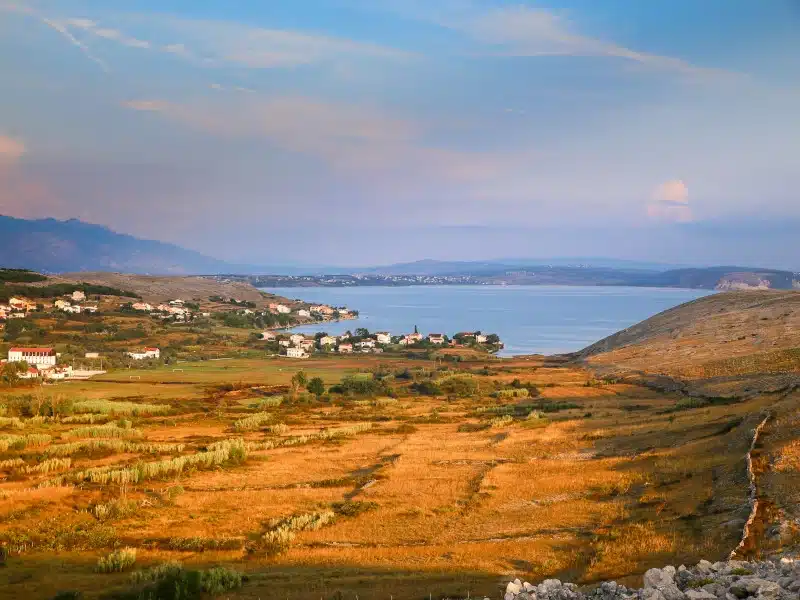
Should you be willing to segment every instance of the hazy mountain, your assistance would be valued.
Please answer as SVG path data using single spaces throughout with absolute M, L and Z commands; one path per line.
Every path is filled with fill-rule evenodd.
M 64 221 L 53 219 L 29 220 L 0 216 L 0 267 L 25 268 L 47 272 L 92 271 L 122 271 L 132 273 L 184 274 L 189 273 L 212 273 L 235 270 L 235 266 L 180 247 L 175 245 L 117 233 L 103 226 L 86 223 L 75 219 Z

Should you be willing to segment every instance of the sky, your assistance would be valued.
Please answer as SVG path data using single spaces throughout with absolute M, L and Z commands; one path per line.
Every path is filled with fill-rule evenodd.
M 207 0 L 0 0 L 0 214 L 26 218 L 76 218 L 142 237 L 167 241 L 237 263 L 368 265 L 423 259 L 596 256 L 688 264 L 738 264 L 800 269 L 800 0 L 555 0 L 548 2 L 489 0 Z

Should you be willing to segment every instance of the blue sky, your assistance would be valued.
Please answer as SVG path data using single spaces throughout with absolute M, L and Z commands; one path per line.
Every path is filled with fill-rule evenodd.
M 26 217 L 78 218 L 137 235 L 174 242 L 222 258 L 259 264 L 298 263 L 370 264 L 423 258 L 478 259 L 506 256 L 607 256 L 684 263 L 762 264 L 800 269 L 796 225 L 800 223 L 800 4 L 794 0 L 595 0 L 540 2 L 489 0 L 288 0 L 192 1 L 0 0 L 0 213 Z

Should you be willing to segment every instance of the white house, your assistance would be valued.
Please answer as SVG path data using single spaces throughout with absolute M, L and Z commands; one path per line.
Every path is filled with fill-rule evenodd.
M 301 334 L 292 334 L 288 340 L 292 343 L 291 344 L 296 346 L 298 345 L 305 340 L 305 336 Z
M 319 305 L 310 307 L 311 312 L 320 314 L 325 315 L 331 315 L 335 312 L 334 309 L 326 305 Z
M 292 358 L 308 358 L 308 354 L 301 348 L 291 347 L 293 348 L 287 348 L 287 352 L 286 356 Z
M 100 353 L 98 352 L 86 352 L 85 354 L 85 358 L 88 359 L 96 359 L 100 358 Z
M 156 359 L 160 358 L 160 349 L 153 347 L 144 348 L 144 352 L 127 352 L 128 356 L 135 360 L 142 360 L 154 358 Z
M 241 311 L 243 315 L 250 315 L 255 314 L 253 310 L 246 308 Z
M 55 367 L 57 358 L 54 348 L 20 347 L 11 347 L 8 352 L 8 362 L 26 362 L 30 365 L 46 367 Z
M 263 331 L 261 335 L 261 339 L 267 341 L 273 341 L 278 338 L 277 337 L 273 332 L 269 331 Z
M 183 307 L 184 305 L 184 301 L 180 299 L 177 299 L 169 301 L 169 305 L 175 307 Z
M 63 312 L 75 314 L 80 314 L 82 309 L 82 307 L 78 305 L 70 305 L 72 306 L 67 306 L 62 309 Z
M 290 340 L 280 340 L 279 343 L 279 345 L 283 347 L 287 347 L 287 348 L 291 346 L 291 344 Z
M 315 342 L 312 340 L 303 340 L 299 345 L 301 348 L 307 351 L 311 350 L 315 347 Z
M 319 343 L 321 347 L 330 346 L 334 346 L 336 343 L 336 338 L 331 336 L 324 336 L 320 338 Z
M 375 339 L 378 344 L 387 344 L 391 343 L 391 337 L 390 333 L 386 332 L 379 332 L 375 334 Z
M 79 290 L 75 290 L 71 295 L 72 300 L 75 302 L 81 302 L 85 300 L 86 296 L 84 292 Z
M 376 341 L 372 339 L 367 339 L 357 343 L 356 345 L 361 348 L 375 348 L 376 344 Z
M 353 345 L 349 343 L 343 343 L 338 346 L 338 352 L 341 353 L 352 353 L 353 351 Z
M 98 308 L 97 306 L 91 305 L 86 305 L 82 307 L 82 308 L 84 312 L 95 313 L 97 312 Z
M 291 313 L 291 309 L 288 307 L 284 305 L 280 304 L 277 304 L 275 308 L 276 311 L 281 314 L 287 314 Z
M 433 344 L 440 345 L 444 343 L 445 341 L 444 335 L 432 333 L 428 335 L 428 340 Z
M 71 303 L 62 299 L 59 299 L 54 302 L 54 306 L 56 309 L 63 310 L 66 308 L 71 306 Z
M 475 341 L 480 344 L 483 344 L 487 342 L 487 336 L 479 333 L 475 335 Z
M 131 305 L 131 309 L 139 311 L 146 311 L 148 312 L 153 311 L 153 306 L 148 303 L 136 302 Z
M 20 319 L 24 318 L 28 315 L 27 314 L 23 312 L 14 312 L 7 314 L 7 318 L 12 319 Z
M 298 316 L 306 318 L 310 318 L 311 314 L 308 310 L 304 309 L 298 309 L 296 313 Z
M 36 304 L 27 300 L 27 299 L 19 297 L 13 297 L 9 299 L 9 304 L 12 309 L 20 310 L 25 311 L 31 311 L 36 309 Z

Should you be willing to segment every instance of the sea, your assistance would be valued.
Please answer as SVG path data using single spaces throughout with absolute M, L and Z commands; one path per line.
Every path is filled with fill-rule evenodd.
M 712 293 L 704 290 L 626 287 L 538 286 L 477 286 L 344 287 L 263 288 L 268 292 L 313 303 L 343 306 L 359 311 L 359 319 L 297 327 L 291 331 L 309 334 L 323 331 L 334 336 L 362 326 L 372 332 L 387 331 L 395 335 L 412 332 L 416 326 L 421 333 L 443 333 L 451 336 L 459 331 L 478 331 L 498 334 L 506 346 L 499 354 L 506 356 L 529 354 L 553 354 L 577 351 L 607 336 L 667 309 Z

